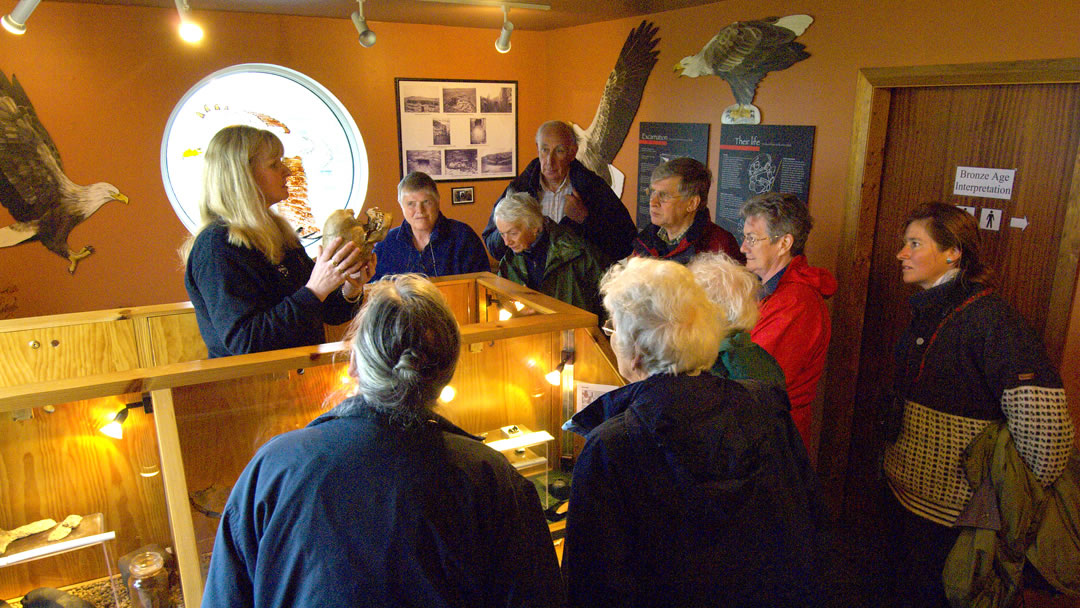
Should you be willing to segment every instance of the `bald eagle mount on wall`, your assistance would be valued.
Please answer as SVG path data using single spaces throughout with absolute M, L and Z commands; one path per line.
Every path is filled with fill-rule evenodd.
M 613 181 L 611 164 L 622 146 L 638 110 L 647 80 L 658 59 L 659 51 L 654 49 L 660 40 L 656 35 L 660 29 L 650 22 L 643 21 L 628 36 L 613 68 L 607 79 L 602 97 L 590 126 L 583 131 L 576 123 L 572 125 L 580 143 L 576 158 L 611 186 Z
M 79 261 L 92 254 L 94 250 L 89 244 L 76 252 L 70 250 L 67 240 L 72 229 L 110 201 L 128 202 L 128 198 L 114 186 L 104 182 L 86 186 L 75 184 L 64 173 L 60 155 L 50 136 L 38 118 L 28 97 L 14 75 L 11 81 L 0 71 L 0 201 L 16 221 L 0 230 L 0 247 L 8 247 L 37 239 L 48 249 L 69 262 L 68 272 L 73 274 Z
M 758 83 L 768 72 L 782 70 L 810 56 L 803 44 L 794 41 L 796 37 L 802 35 L 813 21 L 812 17 L 800 14 L 780 18 L 770 17 L 759 20 L 732 23 L 722 29 L 696 55 L 683 58 L 674 68 L 681 76 L 694 77 L 715 74 L 729 83 L 737 104 L 727 107 L 722 113 L 721 122 L 725 124 L 760 124 L 760 110 L 752 104 Z

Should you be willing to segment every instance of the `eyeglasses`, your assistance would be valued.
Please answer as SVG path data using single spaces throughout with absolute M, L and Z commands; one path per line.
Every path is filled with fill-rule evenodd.
M 744 243 L 748 244 L 750 247 L 754 247 L 759 243 L 768 240 L 772 241 L 773 237 L 769 236 L 763 237 L 756 237 L 752 235 L 744 235 Z
M 649 199 L 652 199 L 655 195 L 661 203 L 666 203 L 683 198 L 685 198 L 685 195 L 678 193 L 671 193 L 663 191 L 660 191 L 650 188 L 647 190 Z
M 601 328 L 605 335 L 610 338 L 615 332 L 615 328 L 611 319 L 606 319 Z

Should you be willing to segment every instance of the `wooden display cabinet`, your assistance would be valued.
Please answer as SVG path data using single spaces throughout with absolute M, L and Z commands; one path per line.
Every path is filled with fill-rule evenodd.
M 94 313 L 83 314 L 78 323 L 62 323 L 0 322 L 0 340 L 9 339 L 1 360 L 5 370 L 19 367 L 21 375 L 0 375 L 0 529 L 47 517 L 59 520 L 70 513 L 103 513 L 105 527 L 116 532 L 114 556 L 152 542 L 175 548 L 186 606 L 201 603 L 205 561 L 212 548 L 218 520 L 209 515 L 258 448 L 273 436 L 301 427 L 337 403 L 348 392 L 347 355 L 342 342 L 210 360 L 183 361 L 202 348 L 189 304 L 155 308 L 151 317 L 136 309 L 82 326 Z M 547 466 L 559 468 L 562 457 L 572 455 L 575 445 L 559 427 L 575 410 L 573 381 L 622 385 L 607 341 L 598 330 L 596 316 L 485 272 L 435 279 L 462 327 L 462 354 L 451 384 L 457 395 L 436 410 L 466 430 L 478 433 L 512 424 L 553 435 Z M 0 598 L 13 598 L 39 586 L 63 587 L 107 576 L 108 564 L 91 552 L 76 552 L 0 570 Z M 92 366 L 71 364 L 80 352 L 99 353 L 107 349 L 79 343 L 97 336 L 131 335 L 97 360 L 102 374 Z M 96 429 L 130 403 L 121 441 L 104 436 Z M 576 354 L 556 387 L 543 377 L 558 365 L 566 350 Z M 51 346 L 51 327 L 68 327 L 72 335 Z M 512 310 L 512 318 L 498 320 L 502 309 Z M 37 349 L 25 347 L 32 339 L 40 342 Z

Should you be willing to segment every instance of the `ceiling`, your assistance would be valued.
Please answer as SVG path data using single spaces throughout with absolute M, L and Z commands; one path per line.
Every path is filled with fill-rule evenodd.
M 518 30 L 547 30 L 637 16 L 711 3 L 717 0 L 520 0 L 520 4 L 548 4 L 551 10 L 534 10 L 523 8 L 510 8 L 510 19 Z M 365 18 L 373 22 L 391 22 L 469 27 L 497 28 L 501 22 L 501 4 L 496 0 L 468 0 L 469 5 L 448 4 L 421 0 L 365 0 L 363 7 Z M 340 18 L 346 18 L 359 7 L 356 0 L 187 0 L 194 14 L 208 10 Z M 175 0 L 58 0 L 79 3 L 174 8 Z M 490 6 L 476 6 L 482 3 Z

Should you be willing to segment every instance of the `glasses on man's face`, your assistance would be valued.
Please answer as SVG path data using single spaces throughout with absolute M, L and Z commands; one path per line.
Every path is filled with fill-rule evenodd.
M 650 188 L 648 190 L 648 196 L 650 200 L 654 197 L 657 197 L 660 203 L 664 204 L 686 197 L 679 193 L 671 193 Z
M 744 234 L 744 243 L 748 244 L 751 248 L 764 241 L 772 240 L 771 236 L 760 237 L 756 237 L 751 235 Z
M 606 336 L 610 338 L 615 332 L 615 328 L 611 319 L 606 319 L 602 326 L 602 330 Z

